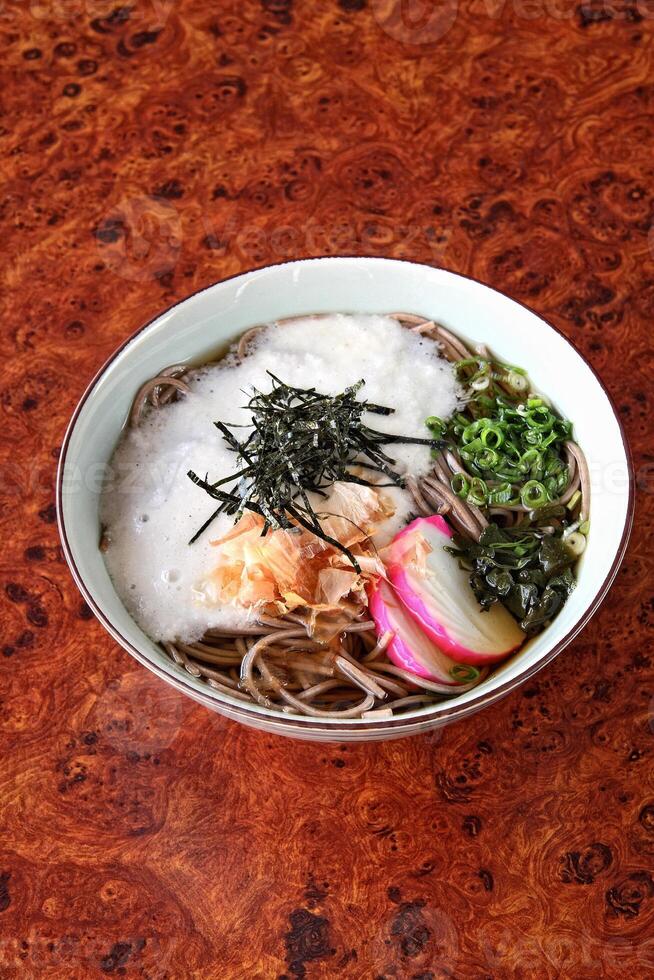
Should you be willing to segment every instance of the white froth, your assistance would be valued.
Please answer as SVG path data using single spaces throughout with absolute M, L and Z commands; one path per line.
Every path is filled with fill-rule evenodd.
M 395 408 L 391 416 L 368 415 L 366 420 L 374 428 L 396 434 L 427 437 L 424 421 L 429 415 L 448 417 L 457 405 L 457 386 L 451 366 L 439 356 L 435 342 L 414 334 L 386 316 L 332 315 L 320 318 L 304 318 L 267 328 L 259 334 L 254 350 L 238 365 L 227 362 L 199 370 L 190 381 L 191 393 L 179 401 L 148 413 L 138 428 L 127 432 L 112 458 L 112 474 L 101 501 L 101 518 L 111 542 L 104 557 L 118 594 L 139 624 L 153 639 L 197 640 L 208 627 L 230 628 L 247 623 L 247 612 L 233 606 L 209 609 L 194 602 L 194 588 L 215 564 L 215 550 L 210 543 L 228 531 L 234 519 L 221 515 L 192 547 L 186 543 L 217 505 L 185 476 L 190 468 L 214 481 L 235 471 L 235 457 L 212 422 L 248 423 L 252 420 L 244 406 L 253 387 L 269 392 L 271 385 L 268 369 L 286 383 L 300 387 L 314 387 L 323 394 L 336 394 L 360 379 L 366 380 L 359 397 Z M 430 451 L 426 446 L 391 446 L 397 470 L 419 476 L 429 469 Z M 402 526 L 411 510 L 409 491 L 392 489 L 396 512 L 382 527 L 376 541 L 381 546 Z

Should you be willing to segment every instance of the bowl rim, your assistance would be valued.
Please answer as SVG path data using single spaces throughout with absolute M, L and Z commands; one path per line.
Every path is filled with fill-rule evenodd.
M 536 662 L 486 694 L 474 707 L 474 712 L 497 702 L 545 667 L 575 639 L 598 609 L 608 592 L 624 559 L 633 525 L 635 505 L 635 479 L 633 458 L 623 423 L 613 398 L 597 371 L 575 344 L 557 327 L 527 304 L 470 275 L 441 266 L 382 256 L 340 255 L 297 258 L 254 267 L 217 280 L 191 293 L 159 312 L 132 333 L 107 358 L 94 375 L 81 396 L 68 423 L 62 443 L 56 475 L 56 507 L 58 528 L 64 555 L 72 576 L 84 599 L 107 632 L 140 663 L 160 678 L 194 699 L 205 703 L 200 692 L 181 675 L 168 670 L 145 655 L 124 636 L 99 606 L 77 567 L 68 538 L 63 513 L 63 478 L 69 446 L 78 418 L 98 383 L 117 358 L 136 338 L 177 307 L 219 285 L 266 270 L 314 262 L 329 263 L 347 259 L 406 265 L 439 271 L 486 288 L 526 310 L 563 339 L 591 372 L 602 390 L 617 422 L 627 465 L 627 505 L 621 539 L 606 577 L 587 607 L 565 636 Z M 246 722 L 264 721 L 281 732 L 296 727 L 306 734 L 336 732 L 374 736 L 375 732 L 409 733 L 451 723 L 471 713 L 471 704 L 447 707 L 445 702 L 423 710 L 419 717 L 380 719 L 333 719 L 281 714 L 257 705 L 229 700 L 208 687 L 203 694 L 218 711 L 222 708 L 229 717 Z

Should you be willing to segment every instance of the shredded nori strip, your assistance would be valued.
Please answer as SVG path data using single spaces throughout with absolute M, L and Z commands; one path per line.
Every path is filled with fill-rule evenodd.
M 357 561 L 349 550 L 324 532 L 308 497 L 309 492 L 325 496 L 325 490 L 337 481 L 356 483 L 365 486 L 404 486 L 404 477 L 393 468 L 396 461 L 381 448 L 393 444 L 418 444 L 436 448 L 443 444 L 437 439 L 394 435 L 374 430 L 363 421 L 364 412 L 387 416 L 395 409 L 356 399 L 364 383 L 363 379 L 334 396 L 320 394 L 313 388 L 303 389 L 286 384 L 268 371 L 273 389 L 266 394 L 255 389 L 246 407 L 251 413 L 253 427 L 245 439 L 239 440 L 231 430 L 241 426 L 230 426 L 220 421 L 214 423 L 241 465 L 230 477 L 213 482 L 189 470 L 188 477 L 221 504 L 188 542 L 193 543 L 221 512 L 239 519 L 246 508 L 264 517 L 263 535 L 270 529 L 291 529 L 300 525 L 345 554 L 358 571 Z M 374 482 L 354 473 L 352 466 L 381 475 L 389 482 Z M 235 484 L 229 489 L 220 489 L 228 484 Z

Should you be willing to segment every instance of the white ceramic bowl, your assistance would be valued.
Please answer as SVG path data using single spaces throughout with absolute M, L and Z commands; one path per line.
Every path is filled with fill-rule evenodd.
M 58 518 L 65 555 L 78 586 L 98 618 L 117 641 L 148 669 L 197 701 L 236 720 L 275 733 L 308 739 L 345 741 L 392 738 L 428 730 L 464 716 L 499 699 L 551 660 L 575 637 L 598 606 L 614 578 L 626 548 L 633 512 L 633 476 L 625 437 L 610 398 L 590 366 L 563 335 L 530 310 L 482 284 L 447 271 L 403 261 L 347 257 L 294 261 L 246 273 L 208 287 L 173 307 L 142 328 L 109 359 L 86 390 L 71 420 L 62 448 L 57 487 Z M 130 617 L 115 592 L 99 549 L 98 503 L 103 469 L 110 458 L 139 385 L 167 364 L 208 358 L 219 346 L 236 339 L 247 328 L 273 319 L 320 312 L 382 313 L 400 310 L 433 317 L 466 340 L 486 343 L 497 356 L 527 369 L 535 386 L 547 394 L 562 413 L 574 421 L 576 437 L 587 455 L 592 477 L 591 532 L 578 575 L 578 585 L 554 623 L 471 691 L 436 705 L 418 708 L 394 719 L 333 721 L 278 713 L 219 694 L 172 663 Z

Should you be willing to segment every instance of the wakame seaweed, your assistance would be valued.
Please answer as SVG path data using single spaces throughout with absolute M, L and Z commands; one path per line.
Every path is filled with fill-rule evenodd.
M 536 633 L 557 615 L 575 586 L 571 568 L 576 559 L 566 548 L 561 538 L 534 528 L 515 528 L 503 529 L 494 523 L 484 529 L 478 542 L 470 541 L 455 534 L 453 547 L 446 549 L 460 559 L 462 566 L 470 572 L 470 584 L 482 608 L 487 609 L 496 602 L 501 601 L 519 621 L 520 627 L 528 634 Z
M 240 467 L 232 475 L 213 483 L 189 470 L 188 477 L 221 504 L 190 540 L 192 544 L 221 512 L 238 519 L 246 508 L 264 516 L 263 535 L 270 529 L 303 527 L 346 554 L 354 567 L 359 568 L 350 551 L 324 532 L 308 495 L 312 493 L 325 497 L 327 488 L 339 480 L 369 486 L 404 486 L 404 478 L 394 468 L 395 460 L 382 448 L 391 444 L 421 444 L 434 448 L 442 444 L 438 439 L 394 435 L 374 430 L 363 421 L 364 412 L 385 416 L 395 413 L 393 408 L 358 400 L 357 396 L 365 382 L 361 380 L 335 396 L 320 394 L 313 388 L 298 388 L 285 383 L 268 371 L 273 389 L 266 394 L 255 389 L 246 407 L 252 416 L 252 427 L 245 438 L 239 439 L 231 430 L 242 426 L 231 426 L 219 421 L 214 423 L 237 458 Z M 374 482 L 354 472 L 352 467 L 375 474 L 388 482 Z M 235 484 L 229 489 L 223 489 L 228 484 Z

